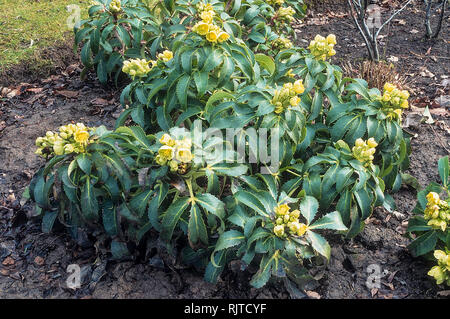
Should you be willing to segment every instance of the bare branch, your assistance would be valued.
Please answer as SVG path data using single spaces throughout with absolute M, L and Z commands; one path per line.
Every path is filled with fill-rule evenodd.
M 383 28 L 386 25 L 397 15 L 405 9 L 412 0 L 408 0 L 404 6 L 397 11 L 386 21 L 382 24 L 376 33 L 375 38 L 378 38 L 378 36 L 380 32 Z

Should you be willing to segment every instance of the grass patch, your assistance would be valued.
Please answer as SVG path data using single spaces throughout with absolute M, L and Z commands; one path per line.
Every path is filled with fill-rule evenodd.
M 75 5 L 79 6 L 82 19 L 86 14 L 86 9 L 89 5 L 89 1 L 71 0 L 0 0 L 0 73 L 20 63 L 32 63 L 34 68 L 38 70 L 43 67 L 50 66 L 52 62 L 48 55 L 39 53 L 50 47 L 55 47 L 73 37 L 72 31 L 67 24 L 67 20 L 75 11 L 70 12 L 66 9 L 68 5 Z

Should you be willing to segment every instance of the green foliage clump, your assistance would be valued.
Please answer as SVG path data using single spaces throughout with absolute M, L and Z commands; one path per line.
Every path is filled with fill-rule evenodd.
M 429 184 L 426 188 L 418 192 L 417 197 L 417 204 L 413 211 L 415 215 L 409 219 L 408 226 L 408 234 L 416 236 L 408 248 L 414 256 L 424 256 L 439 263 L 431 269 L 428 274 L 435 278 L 437 284 L 445 283 L 450 287 L 450 260 L 449 256 L 450 250 L 450 195 L 449 158 L 446 156 L 438 160 L 438 168 L 441 181 L 441 185 L 434 182 Z M 440 198 L 443 192 L 447 197 L 445 200 Z
M 343 78 L 341 69 L 324 58 L 294 45 L 272 49 L 272 40 L 279 38 L 256 32 L 285 32 L 291 25 L 272 23 L 273 12 L 290 6 L 296 10 L 293 18 L 303 16 L 302 2 L 277 1 L 272 5 L 259 1 L 214 1 L 207 3 L 165 0 L 151 6 L 141 1 L 123 1 L 110 13 L 108 0 L 90 9 L 90 18 L 77 33 L 87 65 L 96 65 L 100 79 L 107 80 L 107 75 L 122 71 L 129 76 L 129 84 L 123 89 L 120 100 L 127 107 L 117 121 L 113 132 L 101 127 L 93 130 L 83 152 L 55 156 L 34 176 L 29 192 L 43 218 L 43 229 L 48 232 L 56 220 L 69 227 L 75 237 L 78 228 L 103 229 L 111 237 L 111 252 L 116 258 L 128 254 L 126 242 L 139 243 L 152 228 L 166 245 L 181 247 L 183 261 L 205 271 L 205 279 L 214 283 L 230 261 L 239 260 L 243 269 L 254 262 L 260 265 L 251 282 L 254 287 L 262 287 L 273 275 L 301 285 L 312 279 L 309 270 L 316 265 L 323 265 L 330 257 L 330 246 L 324 236 L 325 229 L 350 237 L 360 232 L 375 206 L 392 204 L 386 189 L 397 189 L 401 182 L 401 169 L 407 166 L 409 142 L 399 125 L 401 118 L 386 117 L 376 89 L 369 89 L 364 80 Z M 134 126 L 124 126 L 132 120 Z

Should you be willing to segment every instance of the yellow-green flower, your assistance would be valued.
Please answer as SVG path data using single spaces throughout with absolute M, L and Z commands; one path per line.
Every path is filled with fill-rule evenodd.
M 294 107 L 295 106 L 297 106 L 300 102 L 300 98 L 297 96 L 295 96 L 291 98 L 290 101 L 290 105 Z
M 176 150 L 176 159 L 181 162 L 184 163 L 190 163 L 193 158 L 192 154 L 190 149 L 186 148 L 181 148 Z
M 287 204 L 283 204 L 278 206 L 274 209 L 276 214 L 276 215 L 280 216 L 284 216 L 284 215 L 288 214 L 288 213 L 290 209 L 288 205 Z
M 206 38 L 209 42 L 217 42 L 218 38 L 218 33 L 216 31 L 212 30 L 207 33 Z
M 123 66 L 122 71 L 125 73 L 130 75 L 133 79 L 136 77 L 143 77 L 149 73 L 156 63 L 156 62 L 151 60 L 147 61 L 144 59 L 131 59 L 123 62 Z M 153 65 L 150 68 L 149 64 Z
M 283 225 L 276 225 L 275 227 L 274 225 L 274 230 L 273 230 L 275 235 L 279 237 L 283 237 L 285 233 L 285 229 L 284 231 L 285 226 Z
M 87 143 L 89 139 L 89 132 L 88 132 L 85 130 L 77 130 L 74 135 L 74 137 L 75 141 L 79 143 L 84 145 L 87 144 Z
M 164 51 L 158 55 L 158 59 L 162 60 L 163 62 L 167 62 L 171 60 L 173 57 L 173 53 L 171 51 L 167 50 Z
M 428 222 L 427 224 L 434 229 L 439 229 L 445 232 L 450 222 L 450 205 L 445 201 L 441 200 L 438 194 L 434 192 L 431 192 L 426 195 L 427 201 L 427 205 L 424 211 L 424 217 Z
M 292 47 L 293 45 L 291 41 L 290 40 L 283 37 L 280 37 L 272 41 L 272 46 L 274 49 L 281 50 L 288 49 Z
M 355 141 L 355 145 L 352 149 L 353 156 L 362 163 L 366 166 L 367 166 L 371 165 L 374 158 L 374 155 L 376 151 L 376 146 L 378 146 L 378 143 L 372 138 L 368 139 L 370 140 L 365 141 L 360 138 L 359 138 Z
M 169 162 L 169 167 L 171 172 L 176 172 L 178 169 L 178 163 L 175 161 L 173 160 Z
M 272 6 L 279 5 L 277 6 L 281 6 L 284 2 L 284 0 L 267 0 L 267 3 Z
M 163 134 L 159 141 L 163 145 L 159 148 L 158 153 L 155 159 L 156 163 L 162 166 L 167 164 L 172 172 L 177 172 L 180 174 L 185 174 L 190 166 L 188 163 L 191 163 L 194 156 L 191 151 L 192 143 L 191 139 L 187 137 L 178 140 L 174 139 L 171 135 L 167 134 Z
M 162 156 L 158 154 L 155 158 L 155 162 L 159 165 L 163 166 L 166 165 L 167 161 L 168 161 L 167 158 L 163 157 Z
M 75 150 L 75 148 L 73 144 L 68 144 L 64 145 L 64 154 L 66 154 L 73 153 Z
M 112 0 L 109 6 L 109 11 L 111 11 L 113 13 L 117 13 L 121 11 L 121 1 L 119 0 Z
M 401 120 L 402 109 L 407 109 L 409 106 L 408 98 L 410 97 L 408 90 L 399 90 L 396 86 L 388 82 L 384 84 L 383 91 L 384 89 L 383 95 L 376 97 L 382 103 L 382 109 L 386 115 L 390 118 L 396 119 L 397 120 Z
M 212 22 L 215 15 L 215 12 L 211 10 L 207 11 L 205 11 L 201 12 L 200 17 L 203 21 L 203 22 L 207 23 L 211 23 Z
M 284 237 L 287 235 L 303 236 L 307 229 L 307 225 L 299 222 L 300 212 L 299 210 L 290 211 L 290 207 L 286 204 L 282 204 L 274 208 L 275 216 L 275 220 L 274 233 L 279 237 Z
M 334 34 L 329 34 L 331 35 L 328 35 L 326 39 L 327 39 L 327 43 L 330 44 L 335 45 L 337 44 L 336 37 Z
M 82 153 L 86 151 L 86 147 L 91 141 L 89 131 L 93 129 L 87 127 L 81 123 L 77 123 L 76 125 L 72 124 L 64 125 L 59 128 L 59 133 L 50 131 L 47 131 L 45 136 L 36 138 L 36 145 L 38 148 L 35 153 L 44 157 L 47 158 L 54 155 L 61 155 L 73 153 Z
M 64 153 L 64 142 L 61 140 L 57 141 L 56 141 L 53 146 L 53 150 L 56 156 L 57 155 L 63 155 Z
M 331 34 L 326 37 L 325 39 L 322 35 L 317 35 L 314 40 L 311 41 L 308 47 L 308 48 L 313 56 L 318 60 L 322 60 L 324 61 L 328 58 L 335 55 L 336 51 L 334 50 L 334 46 L 337 42 L 336 40 L 336 36 L 332 34 Z
M 192 146 L 192 140 L 189 138 L 186 137 L 181 140 L 177 140 L 175 141 L 175 145 L 180 148 L 185 148 L 190 149 Z
M 306 224 L 302 223 L 300 223 L 300 226 L 297 232 L 297 236 L 303 236 L 306 232 L 308 228 L 308 226 Z
M 441 284 L 445 282 L 447 284 L 446 285 L 450 286 L 450 254 L 447 253 L 441 250 L 435 250 L 434 252 L 434 256 L 437 261 L 438 261 L 438 265 L 431 268 L 431 269 L 428 273 L 428 275 L 434 277 L 434 280 L 435 278 L 437 284 Z
M 219 43 L 221 43 L 228 40 L 230 37 L 228 33 L 223 31 L 219 33 L 218 38 L 219 39 L 217 39 Z
M 298 80 L 294 82 L 293 87 L 296 94 L 300 94 L 304 93 L 305 89 L 303 85 L 303 81 L 302 80 Z
M 280 7 L 276 13 L 275 15 L 276 19 L 276 21 L 281 22 L 292 22 L 296 19 L 294 18 L 295 12 L 295 11 L 292 7 L 288 6 L 290 7 Z
M 208 33 L 210 24 L 203 22 L 197 22 L 199 23 L 195 24 L 192 30 L 198 34 L 201 35 L 206 35 Z
M 168 160 L 171 160 L 174 156 L 174 150 L 172 147 L 165 145 L 164 145 L 158 150 L 158 154 L 162 157 L 161 158 Z
M 163 134 L 159 141 L 161 144 L 166 145 L 172 147 L 175 145 L 175 140 L 168 134 Z
M 298 80 L 293 83 L 285 83 L 281 89 L 282 90 L 275 90 L 271 103 L 275 106 L 274 113 L 278 114 L 282 113 L 286 109 L 290 107 L 294 107 L 298 105 L 301 101 L 300 97 L 296 94 L 300 94 L 304 92 L 303 84 L 301 80 Z

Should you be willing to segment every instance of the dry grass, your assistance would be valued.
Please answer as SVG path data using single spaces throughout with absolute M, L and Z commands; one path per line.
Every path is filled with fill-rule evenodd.
M 404 89 L 408 89 L 407 77 L 403 76 L 396 71 L 395 66 L 391 63 L 381 61 L 377 63 L 372 61 L 364 61 L 356 65 L 353 65 L 349 62 L 345 63 L 343 66 L 345 76 L 361 78 L 367 81 L 370 88 L 377 87 L 381 92 L 383 89 L 383 87 L 386 82 L 392 83 L 400 88 Z

